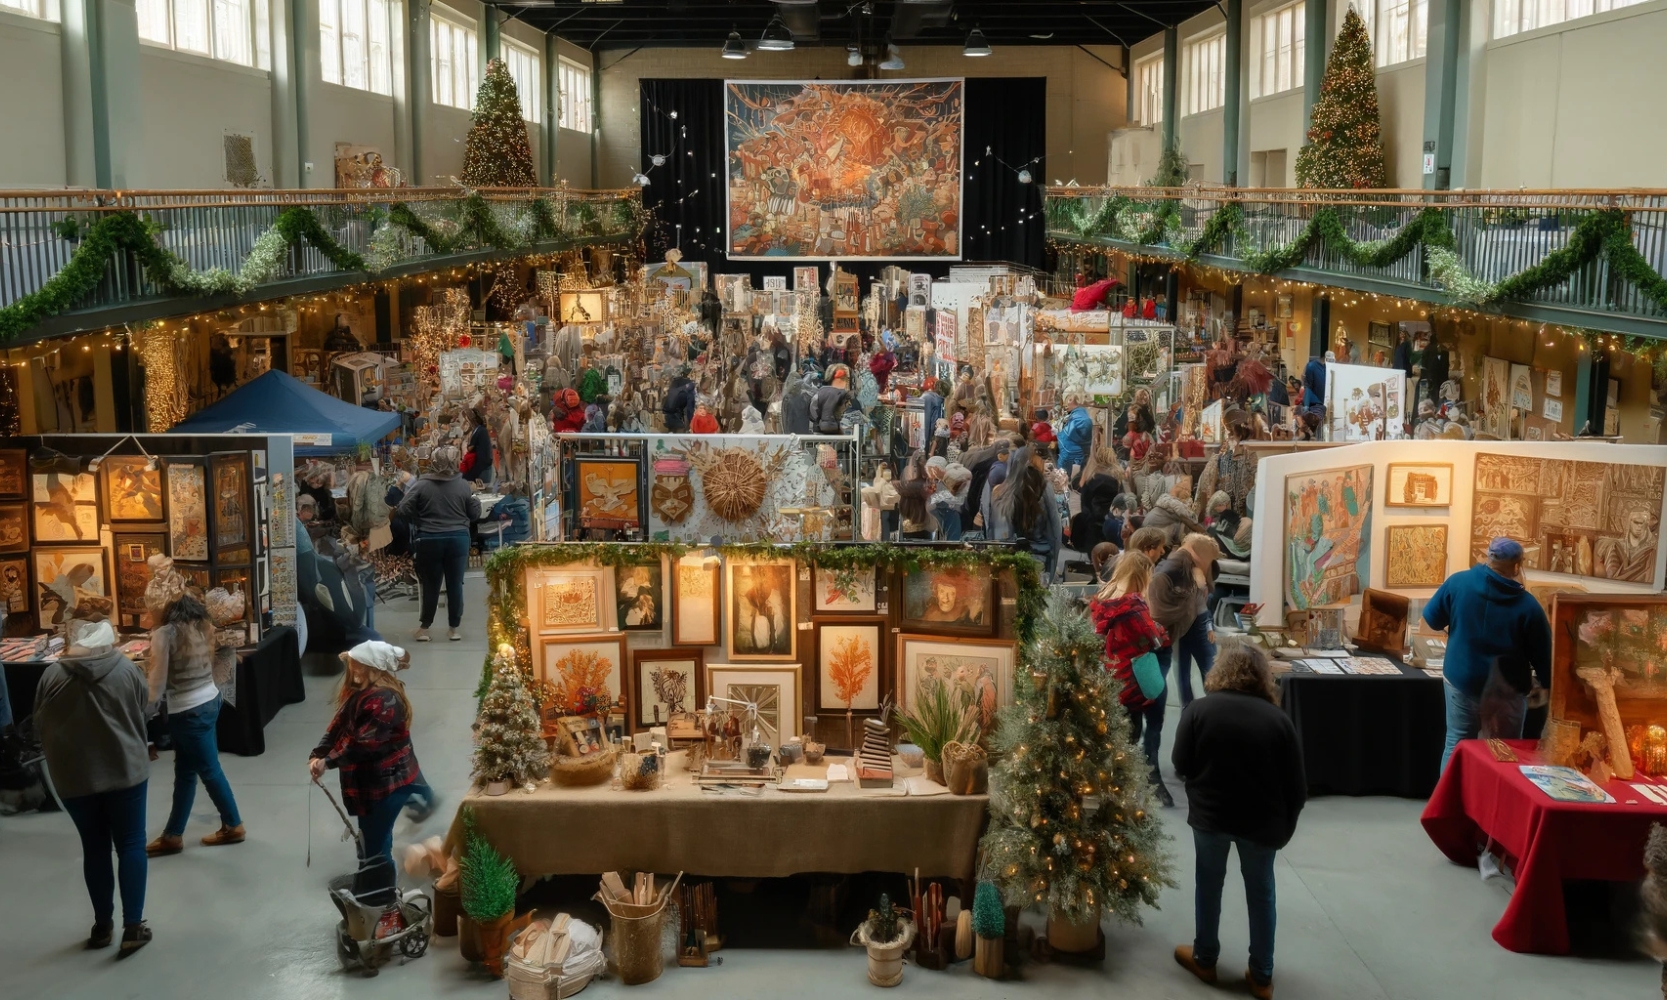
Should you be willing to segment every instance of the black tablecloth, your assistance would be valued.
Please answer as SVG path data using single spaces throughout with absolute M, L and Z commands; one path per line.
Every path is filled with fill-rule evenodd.
M 1310 794 L 1383 795 L 1427 799 L 1437 783 L 1445 737 L 1445 698 L 1441 679 L 1402 664 L 1402 675 L 1335 675 L 1292 672 L 1279 677 L 1283 708 L 1293 721 L 1303 752 Z

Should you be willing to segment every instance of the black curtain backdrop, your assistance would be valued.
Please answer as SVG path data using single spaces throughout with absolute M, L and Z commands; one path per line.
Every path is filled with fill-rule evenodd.
M 647 236 L 648 261 L 659 261 L 667 248 L 680 247 L 686 260 L 707 262 L 710 273 L 751 273 L 758 288 L 764 275 L 791 275 L 792 266 L 810 261 L 729 260 L 725 252 L 726 177 L 723 82 L 715 79 L 645 79 L 641 81 L 641 170 L 651 180 L 642 193 L 655 221 Z M 1046 78 L 968 78 L 966 82 L 962 261 L 971 262 L 1005 261 L 1039 268 L 1043 265 L 1044 231 L 1042 188 L 1046 174 Z M 892 260 L 874 259 L 840 261 L 841 268 L 861 278 L 863 288 Z M 955 261 L 903 261 L 898 264 L 911 271 L 944 276 Z M 1028 168 L 1034 180 L 1026 185 L 1018 179 L 1018 170 Z M 830 267 L 821 262 L 821 280 L 825 283 Z

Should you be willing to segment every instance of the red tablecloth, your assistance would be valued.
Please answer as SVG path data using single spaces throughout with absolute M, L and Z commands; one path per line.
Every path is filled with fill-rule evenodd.
M 1473 867 L 1488 837 L 1505 852 L 1516 876 L 1516 888 L 1492 936 L 1502 947 L 1519 952 L 1565 955 L 1569 949 L 1562 884 L 1563 879 L 1634 881 L 1644 878 L 1643 852 L 1652 821 L 1667 821 L 1667 808 L 1650 803 L 1623 781 L 1612 781 L 1605 789 L 1618 800 L 1613 804 L 1568 803 L 1554 800 L 1523 776 L 1518 765 L 1538 762 L 1532 741 L 1508 741 L 1520 759 L 1516 762 L 1497 762 L 1482 740 L 1461 741 L 1422 814 L 1422 825 L 1435 844 L 1455 863 Z

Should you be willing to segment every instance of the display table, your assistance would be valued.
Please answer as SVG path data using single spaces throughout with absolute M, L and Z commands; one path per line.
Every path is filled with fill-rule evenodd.
M 1516 762 L 1497 762 L 1482 740 L 1461 741 L 1422 815 L 1422 824 L 1433 842 L 1451 860 L 1474 870 L 1483 845 L 1490 840 L 1507 855 L 1517 885 L 1491 936 L 1511 951 L 1563 955 L 1569 951 L 1562 882 L 1566 879 L 1633 881 L 1644 878 L 1643 852 L 1652 822 L 1667 821 L 1667 807 L 1652 805 L 1622 781 L 1612 781 L 1605 789 L 1618 800 L 1612 804 L 1556 802 L 1523 776 L 1519 765 L 1539 762 L 1532 741 L 1507 741 L 1520 759 Z
M 1278 677 L 1282 706 L 1294 724 L 1302 750 L 1310 795 L 1388 795 L 1425 799 L 1436 786 L 1445 736 L 1445 699 L 1442 680 L 1402 664 L 1400 676 L 1291 673 Z
M 834 782 L 827 792 L 787 793 L 770 787 L 758 795 L 720 794 L 691 785 L 688 772 L 674 764 L 664 785 L 652 791 L 614 790 L 608 783 L 579 789 L 544 784 L 530 794 L 516 788 L 501 796 L 487 796 L 475 788 L 462 801 L 447 838 L 448 850 L 462 841 L 462 809 L 472 809 L 479 832 L 528 878 L 634 870 L 718 877 L 765 878 L 807 873 L 912 872 L 927 876 L 972 880 L 988 803 L 988 796 L 905 796 L 857 787 L 853 782 Z

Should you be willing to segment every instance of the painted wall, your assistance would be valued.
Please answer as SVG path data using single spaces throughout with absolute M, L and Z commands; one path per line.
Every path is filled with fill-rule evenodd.
M 1422 152 L 1426 64 L 1423 58 L 1380 70 L 1377 75 L 1380 116 L 1389 186 L 1401 188 L 1422 188 Z M 1292 152 L 1293 171 L 1295 156 Z
M 0 11 L 0 85 L 14 98 L 0 104 L 0 134 L 8 138 L 0 143 L 0 187 L 62 187 L 66 174 L 65 129 L 62 99 L 61 43 L 59 25 Z
M 313 175 L 306 180 L 309 187 L 335 187 L 334 164 L 335 148 L 338 143 L 372 146 L 379 150 L 385 161 L 403 170 L 409 170 L 409 164 L 397 162 L 395 98 L 324 82 L 316 84 L 313 103 L 309 107 L 310 124 L 308 160 L 314 163 Z
M 140 45 L 140 105 L 143 117 L 139 163 L 128 171 L 131 185 L 142 188 L 184 188 L 203 189 L 228 187 L 224 174 L 223 135 L 229 131 L 253 135 L 256 159 L 263 186 L 269 186 L 272 173 L 271 95 L 269 73 L 193 55 Z

